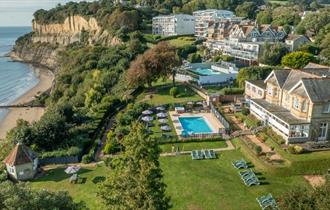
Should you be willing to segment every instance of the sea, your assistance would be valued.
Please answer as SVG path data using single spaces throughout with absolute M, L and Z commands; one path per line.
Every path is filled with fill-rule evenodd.
M 14 45 L 17 38 L 31 31 L 31 27 L 0 27 L 0 105 L 7 105 L 12 103 L 27 92 L 38 84 L 39 80 L 35 73 L 34 74 L 33 68 L 31 65 L 19 62 L 15 62 L 10 59 L 7 55 L 12 49 Z M 4 118 L 9 111 L 5 109 L 0 109 L 0 121 Z

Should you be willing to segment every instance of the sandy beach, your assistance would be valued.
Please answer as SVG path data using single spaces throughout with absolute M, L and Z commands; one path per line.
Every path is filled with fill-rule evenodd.
M 23 119 L 30 122 L 38 121 L 44 113 L 44 108 L 12 108 L 0 123 L 0 139 L 5 138 L 8 131 L 16 126 L 16 121 L 19 119 Z M 11 104 L 22 104 L 27 103 L 33 100 L 36 95 L 40 95 L 43 92 L 47 91 L 52 85 L 54 78 L 53 73 L 48 70 L 42 69 L 36 67 L 34 70 L 39 79 L 39 83 L 33 88 L 27 92 L 13 103 Z

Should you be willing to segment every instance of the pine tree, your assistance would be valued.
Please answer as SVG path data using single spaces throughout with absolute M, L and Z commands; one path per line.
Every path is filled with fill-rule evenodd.
M 132 209 L 155 210 L 169 209 L 169 198 L 165 196 L 165 190 L 166 186 L 162 181 L 163 176 L 158 159 L 160 151 L 156 142 L 147 135 L 144 127 L 140 124 L 134 124 L 131 128 L 130 132 L 123 140 L 123 144 L 125 151 L 120 155 L 112 159 L 110 164 L 112 169 L 107 179 L 100 187 L 99 195 L 109 209 L 123 209 L 128 210 Z

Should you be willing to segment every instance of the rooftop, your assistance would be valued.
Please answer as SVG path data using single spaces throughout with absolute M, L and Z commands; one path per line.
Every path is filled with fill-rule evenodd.
M 266 89 L 266 83 L 265 85 L 264 80 L 246 80 L 246 82 L 250 83 L 260 88 L 265 89 Z
M 33 162 L 33 159 L 37 157 L 36 153 L 35 153 L 29 148 L 20 143 L 18 143 L 6 158 L 4 161 L 4 163 L 9 165 L 12 166 L 22 165 L 24 164 Z

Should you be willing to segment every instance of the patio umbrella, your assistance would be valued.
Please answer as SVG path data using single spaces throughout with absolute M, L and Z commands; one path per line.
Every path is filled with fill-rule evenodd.
M 80 169 L 80 166 L 69 166 L 69 167 L 65 169 L 65 173 L 69 174 L 73 174 L 77 173 Z
M 154 113 L 150 110 L 146 110 L 141 113 L 144 115 L 150 115 Z
M 190 102 L 192 101 L 186 103 L 189 105 L 194 105 L 194 102 Z
M 171 127 L 167 125 L 163 125 L 165 126 L 161 126 L 160 129 L 164 131 L 171 131 Z
M 157 115 L 158 118 L 166 118 L 167 116 L 167 114 L 163 112 L 159 113 Z
M 166 119 L 159 119 L 159 121 L 158 119 L 159 123 L 164 124 L 168 122 L 168 120 Z
M 155 109 L 158 111 L 164 111 L 166 109 L 164 107 L 160 106 Z
M 153 120 L 153 117 L 149 116 L 144 116 L 146 117 L 142 117 L 142 120 L 145 122 L 149 122 Z

